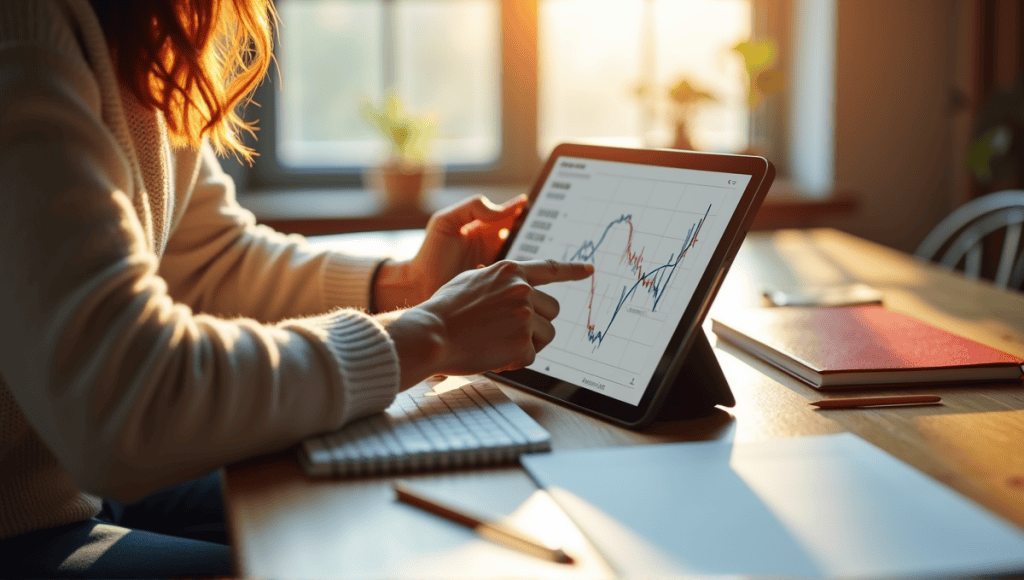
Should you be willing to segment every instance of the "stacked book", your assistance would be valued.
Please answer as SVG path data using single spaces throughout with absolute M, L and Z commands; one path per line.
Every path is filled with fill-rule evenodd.
M 819 389 L 831 389 L 1021 381 L 1023 359 L 880 306 L 855 306 L 851 307 L 781 307 L 737 311 L 714 317 L 712 329 L 719 337 Z

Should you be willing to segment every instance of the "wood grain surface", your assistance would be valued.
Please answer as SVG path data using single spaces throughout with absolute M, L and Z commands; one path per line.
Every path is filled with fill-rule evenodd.
M 503 390 L 552 433 L 554 450 L 720 439 L 747 442 L 850 431 L 1024 528 L 1024 387 L 1019 383 L 926 389 L 944 399 L 940 405 L 882 408 L 817 410 L 808 403 L 835 396 L 815 390 L 708 334 L 738 403 L 699 420 L 657 423 L 643 432 L 629 431 L 506 386 Z M 239 575 L 264 577 L 439 578 L 492 578 L 525 575 L 555 578 L 566 571 L 540 567 L 507 549 L 488 545 L 460 527 L 418 513 L 394 501 L 390 477 L 337 480 L 306 479 L 291 454 L 279 454 L 228 467 L 224 478 Z M 949 273 L 912 257 L 835 230 L 819 229 L 757 233 L 749 235 L 713 306 L 711 315 L 723 309 L 760 305 L 762 290 L 861 282 L 882 289 L 886 306 L 1010 353 L 1024 357 L 1024 295 Z M 560 510 L 527 510 L 541 493 L 520 467 L 506 467 L 422 474 L 404 478 L 477 511 L 513 519 L 528 532 L 539 533 L 566 523 Z M 606 578 L 629 572 L 612 570 L 585 547 L 580 547 L 585 568 L 575 569 L 576 577 Z M 906 390 L 845 391 L 839 396 L 898 395 Z

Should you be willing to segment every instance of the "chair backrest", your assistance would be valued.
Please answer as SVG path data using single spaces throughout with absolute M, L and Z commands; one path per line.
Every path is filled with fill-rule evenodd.
M 941 266 L 951 269 L 962 269 L 966 275 L 976 278 L 980 276 L 983 264 L 983 253 L 993 235 L 1002 232 L 1003 236 L 998 262 L 993 281 L 1000 286 L 1020 290 L 1024 289 L 1024 254 L 1021 250 L 1021 233 L 1024 222 L 1024 190 L 1006 190 L 985 195 L 962 205 L 941 221 L 918 246 L 915 255 L 938 262 Z

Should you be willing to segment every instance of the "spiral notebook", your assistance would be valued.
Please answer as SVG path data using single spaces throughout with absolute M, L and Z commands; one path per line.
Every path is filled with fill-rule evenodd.
M 385 412 L 356 421 L 338 431 L 309 438 L 299 447 L 299 459 L 308 475 L 315 476 L 359 476 L 498 464 L 515 462 L 522 453 L 550 450 L 550 434 L 489 380 L 467 382 L 463 379 L 451 378 L 442 382 L 425 382 L 401 393 Z

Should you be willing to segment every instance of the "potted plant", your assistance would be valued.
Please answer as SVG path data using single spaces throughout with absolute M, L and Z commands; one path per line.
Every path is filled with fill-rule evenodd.
M 391 211 L 410 212 L 423 211 L 424 192 L 431 187 L 436 187 L 440 179 L 440 171 L 428 164 L 430 144 L 436 133 L 436 124 L 430 116 L 408 114 L 397 92 L 390 91 L 379 105 L 366 98 L 360 105 L 360 113 L 364 120 L 379 131 L 389 149 L 387 156 L 381 164 L 368 170 L 366 176 L 371 188 L 381 192 L 387 209 Z
M 987 191 L 1020 188 L 1024 183 L 1024 74 L 1014 84 L 1003 89 L 994 90 L 979 112 L 974 129 L 974 137 L 969 146 L 967 163 L 977 182 Z
M 689 124 L 698 108 L 704 103 L 717 102 L 717 98 L 709 92 L 695 87 L 687 78 L 680 78 L 669 90 L 668 95 L 671 106 L 674 123 L 674 136 L 672 148 L 678 149 L 691 150 L 695 149 L 689 134 Z
M 784 90 L 786 81 L 785 75 L 777 63 L 779 51 L 775 42 L 770 39 L 749 40 L 738 43 L 731 49 L 742 57 L 745 71 L 748 109 L 753 112 L 769 97 Z M 750 127 L 752 143 L 741 153 L 752 155 L 768 156 L 768 147 L 757 140 L 765 137 L 756 130 L 752 118 Z
M 673 125 L 673 139 L 670 147 L 675 149 L 694 150 L 695 148 L 690 138 L 689 127 L 694 116 L 701 105 L 711 102 L 716 102 L 717 98 L 709 92 L 696 87 L 688 78 L 683 77 L 665 91 L 670 118 Z M 642 101 L 648 100 L 652 92 L 647 84 L 642 83 L 635 88 L 635 96 Z
M 742 56 L 746 73 L 748 96 L 748 105 L 751 110 L 755 109 L 764 98 L 782 91 L 785 84 L 785 76 L 776 66 L 778 50 L 774 41 L 767 39 L 755 41 L 749 40 L 738 43 L 731 49 Z

